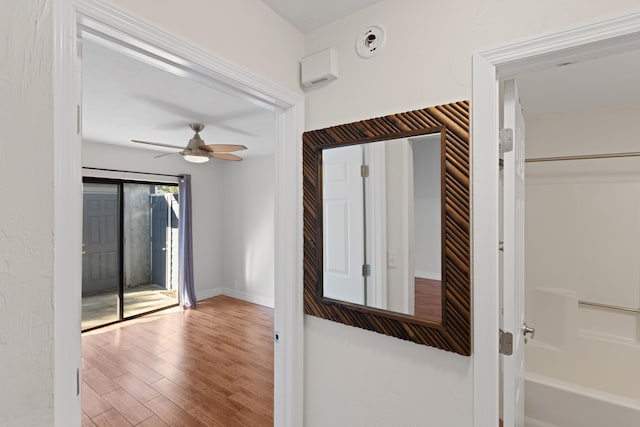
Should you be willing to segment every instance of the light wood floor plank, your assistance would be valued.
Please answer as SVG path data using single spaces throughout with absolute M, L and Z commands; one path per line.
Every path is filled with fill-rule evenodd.
M 93 422 L 99 427 L 127 427 L 132 426 L 119 412 L 114 409 L 108 411 L 94 418 L 93 417 Z
M 132 424 L 135 425 L 145 420 L 153 415 L 146 407 L 131 395 L 121 388 L 119 388 L 103 396 L 104 399 L 126 419 Z
M 133 375 L 128 375 L 126 374 L 116 378 L 112 381 L 125 390 L 135 398 L 142 403 L 144 403 L 158 396 L 159 393 L 154 389 Z
M 106 401 L 87 384 L 83 381 L 81 384 L 81 399 L 82 411 L 88 415 L 92 419 L 111 409 L 112 409 L 111 405 Z
M 195 310 L 170 310 L 83 334 L 82 403 L 84 412 L 83 421 L 88 427 L 104 425 L 173 426 L 273 426 L 273 310 L 227 297 L 217 297 L 201 302 Z

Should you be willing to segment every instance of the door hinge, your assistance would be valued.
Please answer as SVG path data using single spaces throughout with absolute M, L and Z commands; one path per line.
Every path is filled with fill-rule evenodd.
M 363 277 L 367 277 L 371 276 L 371 268 L 370 264 L 363 264 L 362 267 L 362 275 Z
M 505 355 L 513 355 L 513 333 L 499 329 L 499 353 Z
M 504 251 L 504 243 L 505 242 L 501 241 L 499 243 L 499 251 Z
M 361 165 L 361 177 L 365 178 L 368 177 L 369 177 L 369 165 Z
M 499 130 L 499 138 L 500 154 L 505 154 L 503 153 L 509 152 L 513 150 L 513 129 L 509 128 L 504 128 Z
M 76 122 L 77 127 L 76 131 L 78 135 L 79 134 L 81 133 L 81 110 L 80 105 L 77 105 L 77 124 Z

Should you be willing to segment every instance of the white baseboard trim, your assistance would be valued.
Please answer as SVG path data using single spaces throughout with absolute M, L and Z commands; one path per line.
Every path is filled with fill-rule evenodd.
M 223 295 L 271 308 L 275 306 L 273 297 L 270 298 L 253 294 L 243 291 L 231 288 L 221 287 L 216 287 L 197 292 L 197 299 L 198 301 L 216 296 Z
M 209 298 L 225 294 L 223 292 L 224 288 L 220 287 L 215 287 L 217 288 L 211 288 L 196 292 L 196 296 L 198 302 L 199 301 Z
M 558 427 L 557 425 L 551 424 L 532 418 L 525 416 L 525 427 Z
M 414 273 L 415 277 L 420 278 L 432 280 L 442 280 L 441 274 L 440 273 L 436 273 L 416 270 Z

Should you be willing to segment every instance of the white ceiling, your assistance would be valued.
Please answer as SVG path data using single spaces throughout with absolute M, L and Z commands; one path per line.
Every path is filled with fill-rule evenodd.
M 337 20 L 359 10 L 379 2 L 380 0 L 263 0 L 269 7 L 305 34 L 313 30 Z
M 596 108 L 618 105 L 640 103 L 640 50 L 571 64 L 563 64 L 550 69 L 519 75 L 517 78 L 521 101 L 525 115 L 531 115 Z
M 129 142 L 135 139 L 185 146 L 194 133 L 187 126 L 192 122 L 204 123 L 205 128 L 200 134 L 207 143 L 245 144 L 249 149 L 238 153 L 244 158 L 273 154 L 275 127 L 273 111 L 188 79 L 168 72 L 112 49 L 84 39 L 83 44 L 83 136 L 85 140 L 165 152 L 170 150 Z M 640 50 L 572 64 L 565 64 L 549 69 L 517 76 L 525 116 L 634 103 L 640 102 Z M 375 3 L 381 0 L 328 0 L 324 1 L 302 0 L 262 0 L 270 7 L 305 32 Z
M 206 143 L 243 144 L 249 149 L 236 153 L 243 158 L 273 154 L 274 148 L 275 122 L 274 112 L 218 90 L 168 72 L 96 43 L 83 40 L 83 112 L 82 131 L 84 140 L 152 150 L 159 152 L 169 152 L 173 150 L 132 143 L 131 139 L 159 142 L 172 145 L 185 146 L 194 134 L 188 125 L 193 122 L 203 123 L 205 127 L 201 134 Z

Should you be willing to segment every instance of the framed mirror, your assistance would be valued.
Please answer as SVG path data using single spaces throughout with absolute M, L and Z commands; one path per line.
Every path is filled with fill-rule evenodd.
M 465 355 L 471 355 L 470 215 L 470 184 L 469 101 L 463 101 L 303 133 L 304 247 L 304 310 L 308 314 Z

